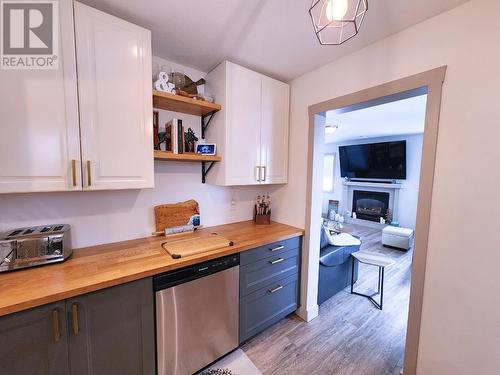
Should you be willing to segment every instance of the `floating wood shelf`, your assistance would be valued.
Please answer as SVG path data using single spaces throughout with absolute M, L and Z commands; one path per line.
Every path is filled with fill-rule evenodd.
M 157 160 L 178 161 L 195 162 L 216 162 L 221 161 L 221 156 L 213 156 L 190 153 L 176 154 L 166 151 L 154 151 L 154 158 Z
M 194 115 L 201 116 L 205 116 L 218 111 L 222 108 L 220 104 L 212 103 L 205 101 L 193 99 L 191 98 L 164 92 L 153 90 L 153 106 L 154 108 Z
M 202 183 L 205 183 L 207 175 L 215 163 L 221 161 L 221 156 L 213 156 L 191 153 L 175 154 L 171 152 L 163 151 L 154 151 L 154 158 L 157 160 L 173 161 L 194 162 L 201 162 Z
M 201 116 L 201 134 L 203 140 L 205 137 L 205 132 L 214 114 L 222 108 L 220 104 L 212 103 L 205 101 L 199 100 L 164 92 L 153 90 L 153 107 L 155 108 L 194 115 Z M 206 183 L 206 176 L 215 163 L 221 161 L 221 156 L 210 156 L 191 153 L 175 154 L 171 152 L 161 151 L 154 151 L 154 158 L 157 160 L 191 162 L 201 162 L 202 183 Z

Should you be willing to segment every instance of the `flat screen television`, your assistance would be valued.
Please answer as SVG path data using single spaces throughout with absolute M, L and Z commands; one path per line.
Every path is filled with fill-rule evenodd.
M 406 141 L 389 142 L 365 144 L 342 146 L 339 147 L 339 157 L 342 177 L 350 178 L 400 180 L 406 179 Z

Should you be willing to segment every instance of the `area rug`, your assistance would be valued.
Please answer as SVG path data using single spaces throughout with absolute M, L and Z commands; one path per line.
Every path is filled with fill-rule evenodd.
M 240 348 L 225 357 L 207 369 L 203 371 L 200 375 L 262 375 L 261 373 L 253 363 Z

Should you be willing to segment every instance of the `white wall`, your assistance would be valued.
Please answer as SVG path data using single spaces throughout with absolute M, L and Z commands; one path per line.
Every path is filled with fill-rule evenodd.
M 418 373 L 424 375 L 497 374 L 500 355 L 500 297 L 500 287 L 498 234 L 500 221 L 490 203 L 500 192 L 500 156 L 499 97 L 500 77 L 497 70 L 500 65 L 500 0 L 473 0 L 459 7 L 428 20 L 296 79 L 291 84 L 290 182 L 279 194 L 278 200 L 295 203 L 278 212 L 277 219 L 302 228 L 305 224 L 308 106 L 320 102 L 448 64 L 442 103 L 433 196 L 418 364 Z M 318 282 L 311 279 L 310 286 Z
M 343 184 L 343 179 L 340 172 L 339 151 L 339 146 L 360 144 L 406 140 L 407 146 L 407 176 L 406 180 L 400 180 L 401 186 L 398 195 L 398 210 L 397 215 L 392 218 L 398 221 L 401 226 L 415 229 L 418 194 L 423 136 L 422 134 L 417 134 L 413 135 L 387 137 L 367 138 L 337 143 L 326 144 L 324 150 L 325 154 L 335 153 L 334 189 L 333 192 L 323 192 L 322 213 L 326 214 L 328 210 L 328 200 L 339 200 L 339 212 L 342 214 L 347 210 L 352 211 L 352 200 L 345 201 L 344 189 L 348 189 Z M 389 191 L 384 188 L 383 191 Z
M 72 227 L 72 239 L 74 248 L 149 236 L 154 229 L 154 218 L 153 207 L 159 204 L 176 202 L 193 198 L 199 202 L 203 225 L 209 226 L 252 219 L 254 199 L 258 195 L 264 193 L 272 196 L 279 187 L 220 187 L 201 183 L 201 163 L 192 163 L 155 161 L 155 189 L 115 191 L 85 192 L 71 192 L 0 195 L 0 232 L 16 227 L 56 223 L 69 223 Z M 160 122 L 164 123 L 174 116 L 182 118 L 185 124 L 194 128 L 196 134 L 200 135 L 200 118 L 195 116 L 176 114 L 166 111 L 160 111 Z M 153 73 L 159 66 L 164 65 L 183 68 L 185 73 L 194 80 L 201 78 L 204 73 L 154 57 L 153 62 Z M 275 203 L 273 209 L 280 209 Z M 236 205 L 230 204 L 233 199 Z

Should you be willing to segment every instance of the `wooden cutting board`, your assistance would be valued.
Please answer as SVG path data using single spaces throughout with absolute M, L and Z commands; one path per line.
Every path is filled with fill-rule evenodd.
M 209 251 L 214 250 L 233 245 L 233 242 L 222 236 L 215 234 L 205 237 L 191 238 L 168 241 L 163 243 L 162 246 L 174 259 L 198 254 Z
M 188 201 L 172 204 L 165 204 L 154 207 L 155 218 L 156 232 L 164 232 L 165 228 L 187 225 L 192 215 L 199 214 L 199 208 L 198 203 L 194 200 L 188 200 Z

